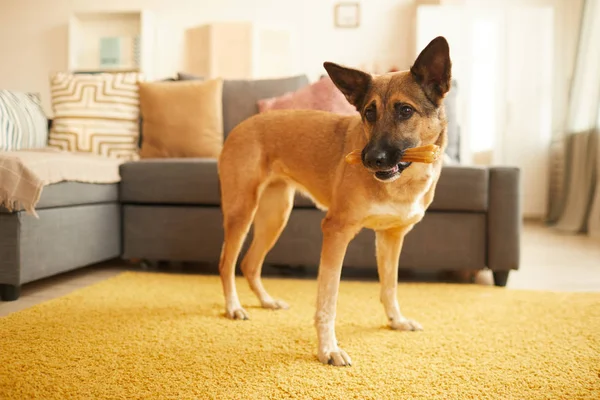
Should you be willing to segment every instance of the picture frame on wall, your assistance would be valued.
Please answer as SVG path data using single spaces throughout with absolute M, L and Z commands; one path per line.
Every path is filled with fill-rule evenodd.
M 334 21 L 335 27 L 340 28 L 358 28 L 360 25 L 360 3 L 356 2 L 342 2 L 336 4 L 334 10 Z

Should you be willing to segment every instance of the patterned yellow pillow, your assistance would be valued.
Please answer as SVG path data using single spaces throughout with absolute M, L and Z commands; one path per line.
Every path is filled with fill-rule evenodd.
M 86 152 L 111 157 L 130 159 L 138 159 L 139 113 L 139 104 L 138 83 L 142 78 L 140 73 L 125 73 L 76 74 L 58 73 L 51 78 L 51 96 L 54 118 L 47 145 L 69 151 Z

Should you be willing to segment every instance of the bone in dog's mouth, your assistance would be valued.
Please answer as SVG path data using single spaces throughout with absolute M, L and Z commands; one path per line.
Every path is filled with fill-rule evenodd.
M 382 181 L 386 181 L 396 177 L 412 164 L 412 162 L 428 163 L 432 163 L 438 160 L 441 154 L 439 146 L 432 144 L 424 146 L 409 148 L 404 151 L 402 157 L 403 160 L 390 169 L 377 171 L 374 174 L 377 179 Z M 345 156 L 345 161 L 349 164 L 361 164 L 361 150 L 354 150 Z

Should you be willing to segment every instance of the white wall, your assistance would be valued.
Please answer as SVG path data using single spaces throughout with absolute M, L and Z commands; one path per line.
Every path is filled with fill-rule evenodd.
M 184 67 L 184 33 L 187 28 L 208 22 L 249 20 L 265 26 L 285 26 L 292 30 L 296 72 L 308 74 L 312 80 L 323 72 L 322 63 L 328 60 L 357 67 L 372 68 L 375 62 L 381 69 L 394 65 L 402 69 L 408 68 L 413 61 L 414 47 L 413 23 L 415 4 L 414 0 L 370 0 L 361 2 L 361 26 L 356 29 L 335 29 L 333 21 L 334 0 L 0 0 L 0 88 L 41 92 L 45 110 L 50 114 L 48 84 L 49 73 L 67 69 L 67 23 L 71 13 L 82 11 L 115 11 L 144 9 L 152 12 L 156 18 L 155 78 L 172 76 Z

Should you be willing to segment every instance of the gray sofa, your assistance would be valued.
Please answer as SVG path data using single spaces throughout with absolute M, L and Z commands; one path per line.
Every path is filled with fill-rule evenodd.
M 0 206 L 0 296 L 2 300 L 14 300 L 19 297 L 20 285 L 88 265 L 117 257 L 121 254 L 121 207 L 118 201 L 119 184 L 94 184 L 70 182 L 62 182 L 45 187 L 36 209 L 40 219 L 27 214 L 23 211 L 9 212 Z
M 58 273 L 117 257 L 155 261 L 181 261 L 218 263 L 223 235 L 216 159 L 148 159 L 121 165 L 121 183 L 117 185 L 100 185 L 65 182 L 46 187 L 37 208 L 40 218 L 36 219 L 21 212 L 0 211 L 0 295 L 4 301 L 18 298 L 20 285 Z M 497 286 L 505 286 L 510 270 L 518 269 L 521 222 L 519 204 L 519 170 L 511 167 L 483 168 L 446 165 L 443 169 L 434 200 L 425 217 L 407 237 L 400 260 L 400 268 L 424 270 L 467 270 L 492 269 Z M 265 261 L 272 264 L 317 266 L 319 258 L 321 241 L 320 222 L 324 214 L 305 198 L 297 196 L 289 222 L 279 240 Z M 223 89 L 223 114 L 225 135 L 241 121 L 257 112 L 256 100 L 283 94 L 308 84 L 307 77 L 300 76 L 277 80 L 249 81 L 225 81 Z M 348 267 L 375 268 L 374 232 L 363 230 L 350 244 L 344 263 Z M 458 128 L 454 114 L 455 88 L 446 100 L 449 123 L 449 146 L 447 154 L 456 161 L 458 154 Z

